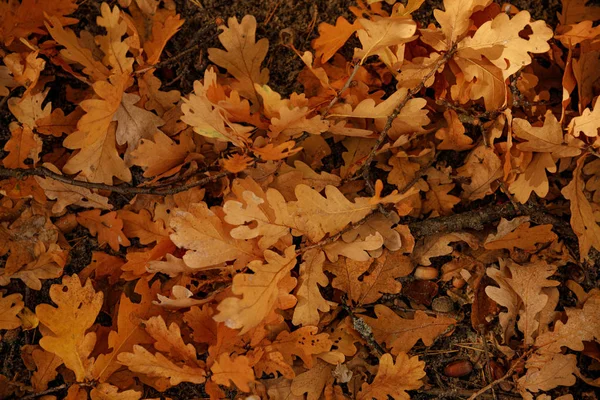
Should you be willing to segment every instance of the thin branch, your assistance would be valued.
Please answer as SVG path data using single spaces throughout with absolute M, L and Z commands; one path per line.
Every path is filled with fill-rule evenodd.
M 389 116 L 383 129 L 380 133 L 371 151 L 367 157 L 361 169 L 362 169 L 361 176 L 368 182 L 370 182 L 370 165 L 392 126 L 394 120 L 397 118 L 401 111 L 408 102 L 411 99 L 423 89 L 426 83 L 438 70 L 442 66 L 453 56 L 457 49 L 456 44 L 453 44 L 451 48 L 442 56 L 437 60 L 433 67 L 423 78 L 417 86 L 408 91 L 408 92 L 404 99 L 400 102 Z M 366 187 L 370 187 L 368 183 Z
M 36 176 L 49 178 L 66 184 L 91 189 L 104 190 L 127 195 L 143 194 L 158 195 L 170 195 L 186 191 L 192 188 L 205 185 L 226 176 L 230 173 L 226 171 L 217 173 L 214 175 L 203 178 L 195 182 L 175 187 L 169 188 L 138 187 L 124 184 L 116 186 L 99 183 L 80 181 L 54 172 L 44 167 L 39 167 L 31 169 L 8 169 L 0 166 L 0 179 L 13 178 L 22 179 L 28 176 Z
M 339 99 L 344 92 L 346 90 L 349 88 L 353 80 L 361 65 L 358 61 L 354 66 L 354 67 L 350 75 L 342 88 L 337 92 L 335 96 L 328 105 L 322 115 L 326 116 L 329 112 L 332 107 L 339 101 Z
M 514 362 L 510 368 L 505 375 L 495 380 L 489 384 L 473 394 L 467 400 L 475 400 L 477 397 L 482 395 L 492 388 L 496 385 L 506 380 L 512 376 L 515 370 L 519 365 L 519 361 L 523 359 L 534 351 L 536 349 L 532 349 L 520 356 L 518 360 Z

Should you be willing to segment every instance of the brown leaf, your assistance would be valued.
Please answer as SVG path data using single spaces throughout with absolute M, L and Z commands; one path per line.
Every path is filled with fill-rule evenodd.
M 536 249 L 536 244 L 550 242 L 555 240 L 559 237 L 552 231 L 552 225 L 543 225 L 531 227 L 526 217 L 519 217 L 509 221 L 502 218 L 497 228 L 497 233 L 488 235 L 484 243 L 484 247 L 491 250 L 504 248 L 512 251 L 515 247 L 526 250 L 531 251 Z
M 408 400 L 411 398 L 405 391 L 418 389 L 424 384 L 421 380 L 426 374 L 424 370 L 425 364 L 423 361 L 419 361 L 417 357 L 410 357 L 405 353 L 400 353 L 396 357 L 395 364 L 392 355 L 388 354 L 384 354 L 379 361 L 379 368 L 372 384 L 364 383 L 363 384 L 357 398 L 363 400 L 371 399 L 384 400 L 390 397 L 400 400 Z
M 91 210 L 78 213 L 77 218 L 77 222 L 88 229 L 92 235 L 98 237 L 99 247 L 108 244 L 113 250 L 118 251 L 121 245 L 126 247 L 131 244 L 122 231 L 123 227 L 123 220 L 113 211 L 100 216 L 101 210 Z
M 240 356 L 232 358 L 227 354 L 221 354 L 218 360 L 216 360 L 211 368 L 212 373 L 211 380 L 221 385 L 230 387 L 230 381 L 233 382 L 236 387 L 243 392 L 250 392 L 250 388 L 249 383 L 254 383 L 254 372 L 250 366 L 248 358 L 244 356 Z

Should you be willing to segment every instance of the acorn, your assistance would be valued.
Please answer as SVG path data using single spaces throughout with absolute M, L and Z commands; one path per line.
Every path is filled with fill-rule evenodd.
M 454 361 L 446 365 L 444 369 L 444 374 L 447 376 L 457 378 L 466 376 L 470 374 L 473 370 L 473 366 L 470 361 L 466 360 L 457 360 L 459 361 Z
M 415 278 L 421 280 L 432 280 L 437 278 L 439 273 L 437 268 L 432 267 L 428 267 L 420 266 L 415 269 L 414 274 Z

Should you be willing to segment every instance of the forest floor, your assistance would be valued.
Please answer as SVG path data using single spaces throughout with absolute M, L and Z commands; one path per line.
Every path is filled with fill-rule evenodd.
M 204 71 L 210 63 L 207 56 L 207 49 L 219 46 L 217 20 L 232 17 L 240 18 L 248 14 L 254 15 L 258 23 L 257 38 L 267 38 L 269 42 L 269 52 L 264 64 L 270 71 L 269 85 L 284 96 L 302 90 L 296 79 L 304 64 L 293 51 L 280 40 L 282 32 L 293 35 L 293 44 L 301 52 L 310 49 L 310 42 L 318 36 L 318 25 L 323 22 L 334 24 L 338 16 L 351 17 L 350 7 L 355 1 L 348 0 L 176 0 L 177 10 L 185 20 L 183 27 L 167 45 L 157 74 L 163 82 L 169 82 L 164 90 L 172 89 L 179 90 L 183 96 L 192 91 L 194 81 L 203 77 Z M 470 325 L 469 316 L 465 314 L 462 325 L 458 326 L 452 336 L 440 340 L 433 346 L 412 349 L 426 360 L 430 382 L 444 381 L 444 386 L 451 385 L 441 371 L 449 358 L 460 358 L 468 344 L 478 340 Z M 96 239 L 88 235 L 86 230 L 81 228 L 72 232 L 68 238 L 73 242 L 69 262 L 65 270 L 66 275 L 79 272 L 90 263 L 92 252 L 98 249 Z M 0 342 L 0 373 L 11 377 L 17 370 L 27 374 L 19 353 L 19 346 L 35 340 L 31 332 L 24 332 L 20 336 Z M 560 0 L 515 0 L 511 3 L 521 9 L 528 10 L 534 19 L 543 19 L 553 27 L 557 22 L 557 14 L 562 6 Z M 48 290 L 51 284 L 61 280 L 46 280 L 40 292 L 31 292 L 21 281 L 13 281 L 8 288 L 11 292 L 23 292 L 27 308 L 34 309 L 37 304 L 48 301 Z M 92 25 L 99 13 L 98 8 L 100 1 L 88 0 L 79 7 L 75 16 L 80 21 L 75 30 Z M 164 394 L 174 399 L 186 399 L 205 396 L 199 385 L 181 384 Z M 442 0 L 427 0 L 420 10 L 413 14 L 413 18 L 423 24 L 431 23 L 434 8 L 442 8 Z M 13 117 L 4 109 L 0 114 L 3 120 L 0 126 L 0 149 L 9 137 L 7 127 Z M 574 386 L 555 394 L 572 393 L 576 399 L 593 399 L 589 393 L 589 387 L 581 388 Z M 413 398 L 420 399 L 442 398 L 453 393 L 447 390 L 437 393 L 433 390 L 426 394 L 418 394 Z M 468 382 L 464 381 L 456 385 L 456 394 L 461 393 L 461 387 L 466 387 Z M 47 101 L 60 106 L 62 99 L 49 97 Z M 472 208 L 482 207 L 481 203 L 473 202 Z M 62 81 L 58 77 L 53 85 L 60 85 Z M 352 52 L 351 39 L 346 50 Z M 505 398 L 520 398 L 507 393 Z M 476 375 L 466 379 L 480 380 Z M 144 397 L 153 395 L 149 390 Z

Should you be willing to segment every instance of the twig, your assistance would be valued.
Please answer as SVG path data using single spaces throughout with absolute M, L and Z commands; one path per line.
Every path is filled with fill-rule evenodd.
M 394 120 L 397 118 L 401 111 L 408 102 L 411 99 L 422 90 L 426 83 L 437 71 L 444 64 L 453 56 L 457 48 L 456 44 L 453 44 L 451 48 L 442 56 L 436 62 L 431 70 L 423 78 L 417 86 L 408 91 L 407 95 L 405 97 L 396 107 L 387 119 L 384 127 L 377 139 L 371 151 L 367 157 L 362 167 L 361 175 L 366 182 L 370 182 L 370 165 L 392 126 Z
M 335 96 L 328 105 L 325 109 L 323 115 L 326 116 L 329 112 L 332 107 L 339 101 L 339 99 L 345 90 L 347 90 L 350 86 L 353 80 L 361 65 L 358 61 L 354 66 L 354 67 L 350 75 L 342 88 L 337 92 Z
M 62 385 L 55 387 L 51 388 L 41 392 L 28 395 L 21 398 L 23 400 L 28 399 L 32 399 L 43 396 L 63 390 L 68 388 L 68 384 L 62 384 Z
M 367 345 L 376 356 L 379 357 L 386 353 L 382 346 L 376 341 L 373 335 L 372 328 L 361 318 L 356 316 L 352 310 L 345 302 L 345 298 L 342 298 L 341 306 L 349 315 L 352 319 L 353 327 L 360 335 L 365 341 Z
M 135 71 L 135 74 L 141 74 L 153 69 L 157 69 L 170 64 L 176 61 L 186 55 L 200 48 L 203 43 L 198 43 L 184 50 L 179 53 L 160 62 L 156 64 L 143 68 L 139 70 Z
M 195 187 L 204 185 L 226 176 L 229 172 L 223 171 L 201 179 L 195 182 L 184 185 L 171 188 L 138 187 L 129 185 L 122 185 L 116 186 L 99 183 L 88 182 L 76 180 L 54 172 L 44 167 L 39 167 L 31 169 L 9 169 L 0 167 L 0 179 L 13 178 L 21 179 L 27 176 L 36 176 L 49 178 L 70 185 L 92 189 L 105 190 L 123 194 L 140 194 L 163 195 L 169 195 L 183 192 Z

